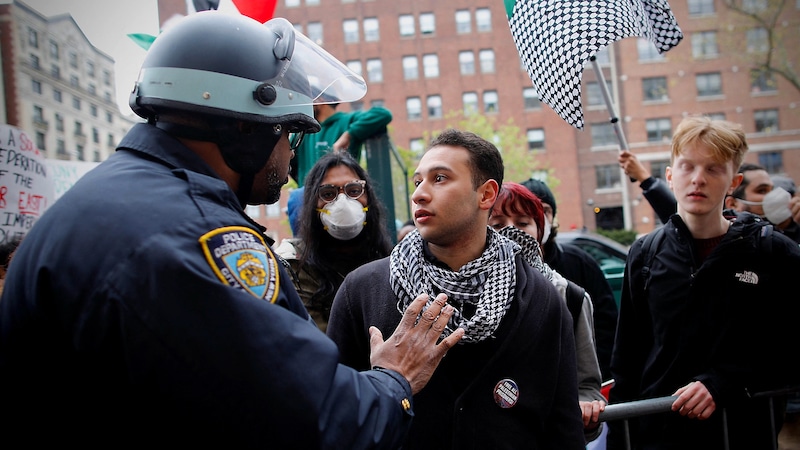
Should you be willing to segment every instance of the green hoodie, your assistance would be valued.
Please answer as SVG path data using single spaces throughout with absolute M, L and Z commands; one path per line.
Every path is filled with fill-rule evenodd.
M 381 107 L 373 107 L 367 110 L 348 112 L 336 112 L 321 123 L 321 130 L 317 133 L 306 135 L 297 152 L 297 185 L 302 187 L 309 171 L 321 156 L 331 151 L 335 142 L 345 131 L 349 132 L 351 140 L 348 151 L 356 160 L 360 160 L 361 149 L 365 140 L 384 131 L 393 118 L 390 111 Z

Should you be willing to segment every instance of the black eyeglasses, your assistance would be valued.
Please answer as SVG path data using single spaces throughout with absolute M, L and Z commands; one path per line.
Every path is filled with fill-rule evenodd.
M 340 192 L 342 192 L 349 197 L 353 199 L 357 199 L 361 197 L 365 190 L 366 180 L 353 180 L 355 181 L 349 182 L 342 186 L 338 186 L 331 184 L 320 185 L 318 189 L 318 197 L 326 203 L 335 200 Z
M 297 152 L 298 148 L 302 144 L 305 134 L 305 130 L 301 130 L 299 131 L 295 131 L 290 137 L 290 147 L 292 151 Z

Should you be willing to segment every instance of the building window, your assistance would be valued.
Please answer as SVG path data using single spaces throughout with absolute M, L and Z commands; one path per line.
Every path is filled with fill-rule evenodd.
M 784 171 L 782 160 L 782 152 L 759 152 L 758 155 L 758 164 L 765 168 L 768 173 L 783 173 Z
M 419 74 L 418 67 L 418 60 L 417 56 L 404 56 L 402 60 L 404 79 L 408 80 L 417 79 Z
M 51 67 L 51 76 L 56 79 L 60 79 L 60 67 L 56 64 L 52 64 Z
M 107 90 L 104 94 L 104 98 L 106 102 L 111 102 L 111 93 L 108 91 Z
M 70 86 L 77 88 L 79 87 L 79 80 L 77 75 L 70 75 Z
M 419 18 L 420 24 L 420 31 L 422 35 L 430 35 L 435 33 L 435 17 L 433 13 L 422 13 Z
M 84 136 L 82 125 L 83 124 L 79 121 L 75 121 L 75 125 L 74 132 L 75 136 Z
M 33 109 L 33 122 L 35 123 L 42 124 L 45 122 L 44 119 L 44 115 L 43 108 L 40 106 L 34 106 Z
M 751 69 L 751 93 L 771 93 L 777 91 L 777 82 L 772 71 L 767 70 Z
M 33 69 L 40 69 L 40 60 L 38 56 L 36 55 L 31 54 L 30 57 L 30 63 Z
M 308 37 L 311 41 L 319 45 L 323 44 L 323 26 L 321 22 L 309 22 L 307 25 Z
M 80 98 L 73 96 L 72 99 L 72 105 L 74 109 L 79 110 L 81 109 L 81 102 Z
M 490 91 L 486 91 L 483 93 L 484 113 L 495 113 L 499 111 L 499 103 L 497 91 L 491 90 Z
M 288 8 L 300 7 L 300 0 L 285 0 L 285 6 Z
M 355 43 L 359 42 L 359 25 L 357 20 L 351 19 L 343 20 L 344 43 Z
M 719 113 L 710 113 L 705 115 L 710 118 L 712 120 L 726 120 L 726 116 L 725 113 L 717 112 Z
M 523 88 L 523 92 L 524 110 L 532 110 L 541 109 L 541 102 L 537 93 L 534 88 L 527 87 L 529 88 Z
M 408 120 L 420 120 L 422 116 L 422 105 L 420 97 L 410 97 L 406 99 L 406 105 Z
M 778 113 L 778 109 L 769 109 L 767 110 L 755 110 L 754 115 L 756 132 L 765 133 L 774 133 L 779 131 Z
M 379 23 L 378 18 L 373 17 L 371 18 L 364 18 L 364 40 L 367 42 L 375 42 L 380 40 L 379 32 Z
M 593 81 L 595 82 L 587 82 L 586 86 L 587 100 L 587 106 L 596 106 L 605 105 L 605 101 L 599 82 Z M 606 86 L 609 92 L 611 91 L 611 85 L 610 81 L 606 80 Z
M 528 150 L 531 151 L 544 150 L 545 147 L 544 142 L 545 136 L 544 129 L 540 128 L 536 128 L 534 129 L 528 129 L 526 133 L 527 140 L 528 144 Z
M 471 75 L 475 73 L 475 62 L 474 53 L 471 51 L 460 51 L 459 54 L 459 63 L 461 75 Z
M 64 130 L 64 120 L 62 115 L 58 113 L 55 113 L 55 129 L 58 131 L 63 132 Z
M 32 80 L 32 91 L 37 94 L 41 94 L 42 90 L 41 86 L 41 82 L 37 80 L 33 79 Z
M 54 101 L 59 102 L 57 103 L 62 103 L 62 93 L 61 91 L 57 89 L 53 89 L 53 97 Z
M 372 108 L 381 107 L 381 108 L 385 107 L 385 101 L 382 99 L 372 99 L 370 102 L 370 107 Z
M 455 13 L 456 29 L 457 33 L 462 34 L 471 33 L 471 14 L 469 10 L 457 10 Z
M 36 143 L 37 149 L 41 151 L 45 151 L 46 150 L 45 145 L 46 142 L 45 137 L 45 133 L 36 131 Z
M 651 77 L 651 78 L 642 78 L 643 96 L 644 101 L 667 101 L 669 100 L 667 88 L 667 81 L 666 77 Z
M 476 11 L 476 27 L 478 32 L 487 32 L 492 30 L 491 15 L 491 10 L 487 8 L 477 8 Z
M 423 138 L 415 138 L 410 140 L 409 144 L 409 148 L 412 154 L 416 158 L 420 158 L 425 150 L 425 144 Z
M 658 52 L 657 48 L 653 43 L 646 39 L 642 38 L 637 38 L 637 45 L 638 59 L 640 62 L 653 61 L 663 61 L 665 58 L 665 56 Z
M 357 60 L 351 60 L 346 62 L 347 67 L 357 74 L 363 76 L 362 64 L 361 61 Z
M 699 32 L 692 33 L 692 45 L 693 57 L 696 59 L 711 58 L 718 56 L 717 36 L 716 31 L 703 31 Z
M 84 161 L 85 156 L 84 155 L 84 146 L 79 144 L 77 145 L 76 146 L 76 159 L 79 161 Z
M 479 55 L 480 64 L 482 73 L 495 73 L 495 55 L 493 50 L 489 49 L 483 49 L 485 50 L 480 50 Z
M 435 78 L 439 76 L 439 72 L 438 57 L 436 54 L 427 54 L 423 56 L 423 73 L 426 78 Z
M 86 61 L 86 67 L 87 75 L 91 77 L 95 77 L 95 66 L 93 62 L 91 61 Z
M 102 80 L 104 85 L 109 86 L 111 85 L 111 75 L 110 71 L 106 70 L 103 70 L 103 77 L 102 75 L 103 80 Z
M 94 95 L 96 94 L 96 87 L 94 83 L 89 83 L 87 87 L 87 92 L 88 90 L 89 94 Z
M 401 37 L 407 37 L 415 35 L 415 23 L 413 15 L 400 15 L 399 18 L 399 25 L 400 33 Z
M 690 16 L 704 15 L 715 14 L 714 0 L 688 0 L 688 12 Z
M 57 146 L 56 151 L 57 155 L 64 156 L 66 156 L 66 152 L 65 141 L 62 139 L 58 139 L 57 142 Z
M 671 122 L 669 118 L 661 118 L 657 119 L 648 119 L 646 122 L 647 142 L 657 142 L 670 140 L 671 136 Z
M 320 4 L 320 0 L 306 0 L 306 6 L 317 6 Z
M 697 74 L 696 79 L 697 93 L 698 97 L 713 96 L 722 95 L 721 75 L 718 71 L 713 73 Z
M 590 124 L 590 127 L 592 139 L 592 146 L 595 147 L 607 146 L 616 144 L 618 141 L 612 124 L 608 122 L 602 122 L 598 123 L 594 123 Z
M 113 123 L 113 115 L 110 111 L 106 111 L 106 120 L 109 124 Z
M 115 145 L 113 133 L 108 133 L 107 138 L 107 145 L 109 146 L 113 146 Z
M 612 165 L 601 165 L 595 167 L 596 175 L 597 189 L 610 189 L 619 188 L 621 185 L 619 164 L 614 164 Z
M 28 43 L 31 47 L 36 48 L 38 48 L 38 33 L 35 29 L 31 28 L 28 28 Z
M 72 51 L 71 50 L 68 54 L 68 63 L 71 68 L 76 69 L 78 68 L 78 56 L 76 52 Z
M 359 100 L 351 102 L 350 101 L 350 105 L 351 111 L 359 111 L 363 110 L 364 106 L 364 105 L 363 101 Z
M 440 95 L 432 95 L 427 97 L 428 119 L 435 119 L 442 118 L 443 114 L 442 100 Z
M 92 138 L 94 143 L 99 143 L 100 141 L 99 134 L 99 130 L 95 127 L 93 127 L 92 130 Z
M 742 0 L 742 9 L 749 13 L 757 13 L 765 11 L 768 7 L 767 0 Z
M 96 105 L 92 104 L 90 104 L 90 113 L 93 117 L 97 117 L 98 113 L 98 109 Z
M 383 82 L 382 69 L 382 63 L 380 59 L 368 59 L 366 64 L 368 79 L 371 82 Z
M 50 55 L 51 59 L 55 60 L 59 60 L 59 48 L 58 43 L 54 41 L 50 41 Z
M 604 47 L 595 54 L 596 61 L 597 61 L 599 65 L 610 65 L 610 60 L 609 47 Z
M 762 53 L 768 51 L 768 34 L 765 28 L 758 27 L 746 31 L 746 44 L 748 53 Z
M 479 111 L 478 106 L 478 96 L 476 92 L 467 92 L 462 94 L 463 111 L 465 115 L 468 115 Z
M 665 178 L 666 168 L 671 163 L 667 160 L 663 160 L 659 161 L 651 161 L 650 165 L 651 171 L 651 175 L 654 177 L 659 178 L 663 180 Z

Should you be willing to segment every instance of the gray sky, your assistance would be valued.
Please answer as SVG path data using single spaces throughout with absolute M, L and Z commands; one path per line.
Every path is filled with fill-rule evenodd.
M 116 63 L 115 71 L 116 77 L 117 101 L 123 114 L 132 114 L 127 104 L 129 95 L 137 76 L 146 51 L 134 43 L 126 34 L 133 33 L 144 33 L 154 35 L 158 35 L 158 17 L 157 0 L 20 0 L 47 17 L 66 13 L 70 13 L 89 40 L 95 47 L 114 58 Z M 0 0 L 0 3 L 11 3 L 7 0 Z

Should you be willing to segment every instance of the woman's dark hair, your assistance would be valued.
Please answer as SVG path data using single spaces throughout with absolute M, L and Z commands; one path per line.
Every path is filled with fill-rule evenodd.
M 332 152 L 322 156 L 310 170 L 304 182 L 305 186 L 303 204 L 299 217 L 299 238 L 303 241 L 304 249 L 300 258 L 301 266 L 306 265 L 314 269 L 320 277 L 319 281 L 320 287 L 312 296 L 310 303 L 314 306 L 323 306 L 330 309 L 330 304 L 320 305 L 324 298 L 332 298 L 347 273 L 366 263 L 388 256 L 392 250 L 393 244 L 386 226 L 384 206 L 375 194 L 372 183 L 367 173 L 352 156 L 345 152 Z M 333 238 L 324 229 L 317 210 L 318 190 L 328 170 L 338 166 L 345 166 L 352 170 L 358 178 L 366 181 L 365 193 L 367 200 L 366 224 L 360 234 L 351 240 L 344 241 Z

